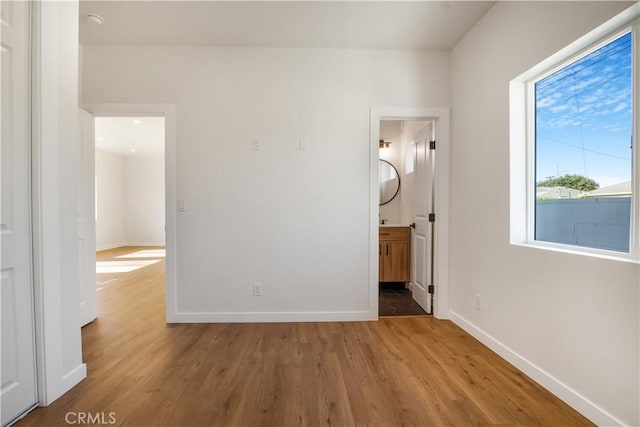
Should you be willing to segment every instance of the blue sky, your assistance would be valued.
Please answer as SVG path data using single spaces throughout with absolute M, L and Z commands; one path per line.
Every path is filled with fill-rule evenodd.
M 602 187 L 631 179 L 632 79 L 631 34 L 628 33 L 568 66 L 535 83 L 536 103 L 536 178 L 538 182 L 548 177 L 576 174 L 588 176 L 596 180 Z

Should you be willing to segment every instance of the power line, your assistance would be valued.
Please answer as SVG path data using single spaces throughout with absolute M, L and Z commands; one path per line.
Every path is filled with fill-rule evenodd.
M 629 50 L 627 56 L 631 56 L 631 39 L 619 45 L 598 53 L 598 51 L 592 53 L 560 69 L 536 83 L 541 89 L 559 82 L 571 76 L 569 73 L 576 74 L 585 69 L 590 68 L 606 60 L 610 60 L 612 56 L 625 50 Z M 603 47 L 608 47 L 622 39 L 620 38 Z M 606 68 L 606 64 L 605 66 L 600 69 Z
M 602 152 L 574 145 L 557 140 L 546 136 L 536 135 L 536 137 L 547 140 L 554 143 L 574 148 L 576 149 L 593 153 L 626 161 L 631 162 L 631 159 L 626 158 L 607 153 Z
M 623 86 L 620 90 L 629 88 L 631 84 L 631 70 L 613 74 L 612 74 L 607 78 L 603 78 L 599 83 L 598 81 L 598 86 L 601 87 L 606 83 L 611 83 L 623 77 L 627 77 L 629 81 L 629 86 Z M 558 104 L 577 95 L 580 95 L 585 92 L 594 90 L 594 88 L 589 85 L 571 95 L 561 98 L 550 98 L 557 104 Z M 561 92 L 570 89 L 568 88 L 563 88 L 547 87 L 544 91 L 553 89 L 553 93 Z M 539 99 L 543 99 L 546 97 L 551 97 L 551 94 L 539 96 L 539 92 L 543 92 L 543 90 L 536 90 L 536 101 L 539 101 Z M 550 108 L 548 107 L 540 107 L 543 108 Z
M 576 104 L 577 111 L 579 122 L 580 139 L 582 152 L 583 163 L 584 175 L 588 176 L 586 164 L 586 157 L 584 141 L 583 128 L 583 121 L 580 102 L 575 90 L 574 91 L 574 97 Z M 574 82 L 577 80 L 574 72 L 573 76 L 574 78 Z M 575 88 L 575 84 L 573 87 Z

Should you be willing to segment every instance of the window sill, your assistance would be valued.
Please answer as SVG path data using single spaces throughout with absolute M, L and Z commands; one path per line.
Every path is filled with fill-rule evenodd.
M 640 260 L 636 254 L 626 254 L 610 251 L 589 248 L 585 248 L 558 244 L 548 243 L 536 241 L 531 242 L 511 243 L 511 245 L 549 251 L 597 258 L 620 262 L 636 264 L 640 264 Z

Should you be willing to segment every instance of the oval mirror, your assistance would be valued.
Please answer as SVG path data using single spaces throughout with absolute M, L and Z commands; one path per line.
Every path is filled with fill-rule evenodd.
M 379 162 L 379 171 L 380 193 L 380 200 L 379 205 L 382 206 L 392 201 L 398 194 L 400 187 L 400 180 L 398 172 L 394 166 L 388 161 L 380 159 Z

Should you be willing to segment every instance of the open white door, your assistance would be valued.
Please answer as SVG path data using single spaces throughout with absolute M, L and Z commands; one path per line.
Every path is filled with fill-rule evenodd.
M 2 1 L 0 5 L 1 35 L 1 198 L 0 232 L 1 248 L 0 276 L 1 298 L 1 422 L 4 426 L 35 406 L 37 402 L 36 381 L 34 311 L 31 248 L 30 164 L 31 160 L 29 70 L 30 2 Z
M 78 241 L 80 292 L 80 319 L 81 327 L 96 319 L 97 313 L 96 261 L 95 242 L 95 164 L 94 119 L 91 114 L 83 110 L 79 110 L 80 132 L 78 152 L 80 161 L 78 184 Z
M 413 218 L 414 226 L 412 236 L 411 263 L 411 287 L 413 299 L 428 313 L 432 313 L 432 298 L 428 291 L 431 280 L 433 265 L 433 222 L 429 222 L 429 214 L 434 212 L 433 208 L 434 170 L 434 157 L 430 148 L 430 142 L 432 138 L 433 123 L 429 123 L 414 139 L 415 143 L 414 170 L 415 181 L 414 214 Z

